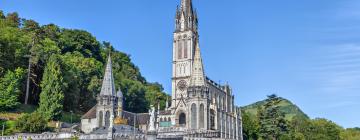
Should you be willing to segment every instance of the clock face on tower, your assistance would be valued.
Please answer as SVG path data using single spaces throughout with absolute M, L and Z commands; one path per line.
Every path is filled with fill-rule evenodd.
M 177 88 L 181 91 L 185 91 L 187 87 L 187 82 L 184 80 L 182 80 L 177 83 Z

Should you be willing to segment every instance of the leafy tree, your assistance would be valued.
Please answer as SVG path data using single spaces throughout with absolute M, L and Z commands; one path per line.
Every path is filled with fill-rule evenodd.
M 125 110 L 132 111 L 138 113 L 144 112 L 148 111 L 149 107 L 148 101 L 143 99 L 145 99 L 145 89 L 143 85 L 142 86 L 140 82 L 138 82 L 125 79 L 122 83 L 123 85 L 121 86 L 123 93 L 124 91 L 125 104 L 124 106 Z
M 281 135 L 287 134 L 288 130 L 288 126 L 287 126 L 284 113 L 280 111 L 278 105 L 281 101 L 281 98 L 280 98 L 275 95 L 269 95 L 266 103 L 263 107 L 263 111 L 262 109 L 259 114 L 260 122 L 260 136 L 264 139 L 270 139 L 275 140 L 279 139 Z
M 77 52 L 72 53 L 67 53 L 62 56 L 63 63 L 65 72 L 64 73 L 64 82 L 68 84 L 65 94 L 65 104 L 64 109 L 68 111 L 78 109 L 83 112 L 88 110 L 95 105 L 96 101 L 95 98 L 101 83 L 100 76 L 102 72 L 103 64 L 95 59 L 93 58 L 87 58 L 83 57 L 81 53 Z M 99 83 L 93 83 L 97 81 Z
M 0 79 L 0 111 L 4 111 L 9 110 L 14 108 L 18 105 L 20 104 L 18 98 L 21 93 L 20 91 L 21 83 L 24 78 L 25 72 L 25 70 L 20 68 L 17 68 L 14 72 L 10 71 L 7 72 L 4 77 Z
M 18 13 L 14 12 L 15 13 L 8 13 L 6 17 L 7 24 L 12 27 L 19 27 L 21 23 L 21 19 L 19 17 Z
M 16 120 L 16 130 L 17 128 L 20 132 L 33 133 L 37 133 L 45 131 L 47 128 L 47 122 L 42 115 L 38 112 L 34 112 L 30 114 L 24 114 Z
M 41 32 L 42 39 L 43 38 L 48 38 L 58 43 L 59 42 L 59 38 L 61 34 L 61 30 L 57 25 L 53 24 L 47 24 L 49 25 L 45 25 L 41 27 L 42 34 Z
M 0 19 L 4 19 L 5 17 L 5 16 L 2 10 L 0 10 Z
M 306 134 L 306 139 L 313 140 L 339 140 L 340 138 L 340 133 L 341 127 L 340 127 L 336 124 L 328 120 L 320 118 L 318 118 L 311 121 L 311 123 L 309 133 Z
M 3 24 L 0 24 L 0 66 L 3 70 L 4 73 L 8 70 L 13 70 L 17 68 L 17 67 L 21 67 L 23 68 L 27 67 L 28 62 L 28 58 L 23 57 L 28 54 L 30 38 L 29 36 L 17 28 L 9 26 L 2 27 Z M 0 20 L 0 23 L 1 23 L 5 22 L 2 20 Z M 3 73 L 0 73 L 0 76 L 3 76 Z
M 163 91 L 163 86 L 158 83 L 150 83 L 144 88 L 146 88 L 146 92 L 145 97 L 147 101 L 150 105 L 152 105 L 156 107 L 159 102 L 160 104 L 160 108 L 163 109 L 166 107 L 166 102 L 170 97 L 161 91 Z
M 342 130 L 341 135 L 340 133 L 341 139 L 342 140 L 359 140 L 360 138 L 360 129 L 358 128 L 347 128 L 349 129 Z
M 100 51 L 100 43 L 89 33 L 85 31 L 81 30 L 72 30 L 64 29 L 59 39 L 59 45 L 62 51 L 62 53 L 78 51 L 79 52 L 85 57 L 93 57 L 97 59 L 97 60 L 101 60 Z
M 311 122 L 312 121 L 308 119 L 300 116 L 295 116 L 290 123 L 289 126 L 291 138 L 295 140 L 305 140 L 305 134 L 306 136 L 309 132 L 309 127 Z
M 243 110 L 242 111 L 242 118 L 243 134 L 245 140 L 255 140 L 259 139 L 259 120 L 255 117 L 248 113 Z
M 64 91 L 67 85 L 63 82 L 62 72 L 61 65 L 61 61 L 58 55 L 52 55 L 49 60 L 46 66 L 43 78 L 41 85 L 42 89 L 42 91 L 40 95 L 40 100 L 39 107 L 37 111 L 41 112 L 46 119 L 51 120 L 56 120 L 60 118 L 63 107 Z

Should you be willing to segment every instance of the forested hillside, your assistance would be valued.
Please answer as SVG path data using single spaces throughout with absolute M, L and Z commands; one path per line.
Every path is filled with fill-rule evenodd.
M 294 117 L 295 118 L 309 119 L 309 117 L 297 106 L 290 101 L 286 99 L 279 97 L 280 101 L 278 105 L 280 111 L 285 114 L 285 118 L 287 121 L 291 121 Z M 245 112 L 250 114 L 256 116 L 260 107 L 265 105 L 267 102 L 267 100 L 262 100 L 264 101 L 259 101 L 250 105 L 242 107 Z
M 292 103 L 288 100 L 274 95 L 269 95 L 266 100 L 260 101 L 244 107 L 242 109 L 243 131 L 245 140 L 360 140 L 360 128 L 351 128 L 345 129 L 333 122 L 324 118 L 311 119 L 298 107 Z
M 116 89 L 121 88 L 124 94 L 125 100 L 125 110 L 136 112 L 147 112 L 151 104 L 161 103 L 161 107 L 164 108 L 167 96 L 163 91 L 161 84 L 148 82 L 141 74 L 138 67 L 132 63 L 130 56 L 127 54 L 113 49 L 113 46 L 108 42 L 102 42 L 98 40 L 90 33 L 83 30 L 62 28 L 54 24 L 41 25 L 33 20 L 20 18 L 17 13 L 9 13 L 4 16 L 4 12 L 0 11 L 0 112 L 19 112 L 24 105 L 22 105 L 25 99 L 27 74 L 29 59 L 31 68 L 30 75 L 30 82 L 28 106 L 32 106 L 33 110 L 37 110 L 51 120 L 58 120 L 63 117 L 64 112 L 74 112 L 77 114 L 81 114 L 87 111 L 96 104 L 96 97 L 100 90 L 101 85 L 104 72 L 104 64 L 111 48 L 111 55 L 113 62 L 113 67 Z M 123 46 L 115 46 L 120 49 Z

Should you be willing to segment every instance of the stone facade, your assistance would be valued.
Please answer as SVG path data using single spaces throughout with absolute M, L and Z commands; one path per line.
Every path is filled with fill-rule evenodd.
M 177 8 L 175 20 L 175 28 L 173 46 L 173 61 L 172 66 L 173 70 L 172 75 L 172 94 L 171 106 L 157 113 L 157 125 L 158 129 L 157 134 L 158 139 L 230 139 L 242 140 L 242 124 L 240 108 L 234 105 L 234 97 L 230 85 L 221 85 L 213 81 L 205 75 L 201 54 L 199 42 L 198 25 L 198 17 L 196 12 L 193 8 L 191 0 L 181 0 L 181 6 Z
M 172 75 L 172 84 L 171 101 L 168 101 L 165 110 L 160 110 L 159 105 L 157 111 L 153 106 L 148 113 L 144 113 L 136 114 L 122 110 L 123 104 L 123 95 L 121 91 L 115 92 L 114 80 L 112 70 L 112 64 L 110 54 L 107 61 L 104 77 L 100 94 L 97 98 L 97 104 L 82 117 L 81 124 L 81 131 L 84 133 L 54 133 L 32 134 L 20 134 L 0 138 L 6 140 L 12 140 L 20 138 L 25 139 L 69 139 L 76 136 L 80 139 L 120 139 L 159 140 L 163 139 L 184 140 L 242 140 L 242 121 L 240 108 L 234 105 L 234 95 L 229 85 L 221 85 L 208 78 L 205 74 L 200 48 L 198 29 L 198 19 L 196 11 L 193 11 L 192 0 L 181 0 L 181 6 L 176 9 L 174 40 L 173 42 Z M 115 122 L 122 122 L 126 119 L 126 124 L 116 124 Z

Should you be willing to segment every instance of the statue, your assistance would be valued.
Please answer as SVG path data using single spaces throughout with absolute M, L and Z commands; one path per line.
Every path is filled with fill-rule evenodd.
M 149 123 L 149 131 L 155 131 L 156 130 L 155 127 L 155 107 L 151 105 L 151 109 L 149 111 L 150 118 Z

